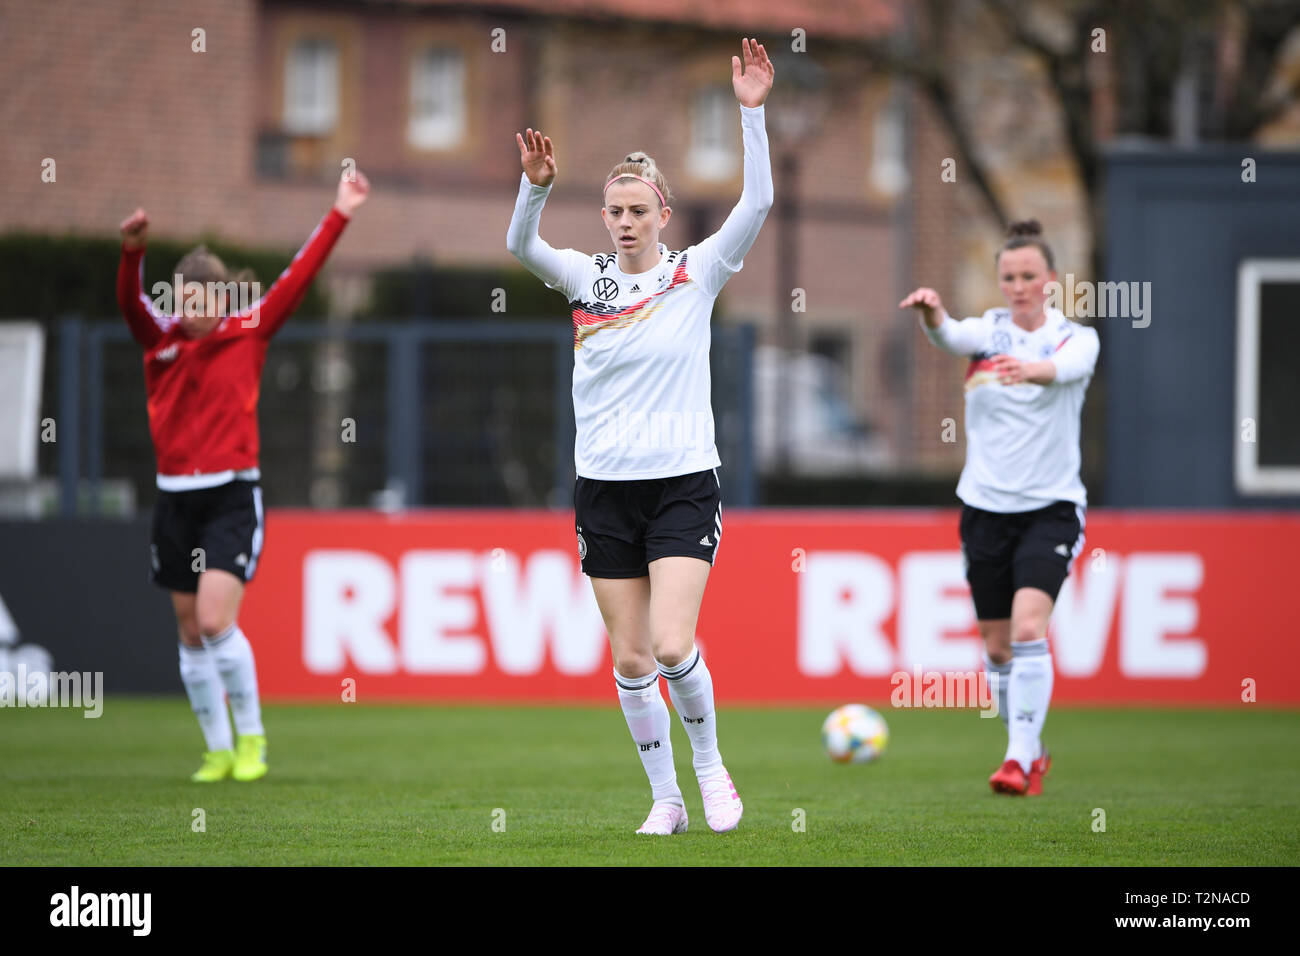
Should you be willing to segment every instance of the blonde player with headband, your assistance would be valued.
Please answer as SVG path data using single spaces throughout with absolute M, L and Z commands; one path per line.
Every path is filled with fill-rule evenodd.
M 506 245 L 527 268 L 572 303 L 575 329 L 575 362 L 572 387 L 577 429 L 575 515 L 578 551 L 610 636 L 617 694 L 651 786 L 653 806 L 639 833 L 667 835 L 686 831 L 688 819 L 673 763 L 669 715 L 658 684 L 661 675 L 690 740 L 707 823 L 717 832 L 735 829 L 744 808 L 718 750 L 712 677 L 693 640 L 697 618 L 721 535 L 720 486 L 710 398 L 710 321 L 714 301 L 729 277 L 739 270 L 774 200 L 763 108 L 775 71 L 762 45 L 747 39 L 732 63 L 733 88 L 740 105 L 745 183 L 738 203 L 717 233 L 683 251 L 671 251 L 657 240 L 671 218 L 671 191 L 652 158 L 633 152 L 606 177 L 601 216 L 616 252 L 592 256 L 570 249 L 556 250 L 538 236 L 540 213 L 557 172 L 552 140 L 532 128 L 517 137 L 523 173 Z

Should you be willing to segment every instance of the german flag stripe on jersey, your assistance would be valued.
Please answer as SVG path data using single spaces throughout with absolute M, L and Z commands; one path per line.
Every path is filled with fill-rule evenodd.
M 964 390 L 967 391 L 985 384 L 998 384 L 993 359 L 993 353 L 982 353 L 971 358 L 964 380 Z
M 692 281 L 687 275 L 686 256 L 683 255 L 674 272 L 671 280 L 667 287 L 645 298 L 625 307 L 621 307 L 595 302 L 577 302 L 572 312 L 574 324 L 574 350 L 580 350 L 586 339 L 602 330 L 626 328 L 652 317 L 664 303 L 664 297 L 677 288 Z

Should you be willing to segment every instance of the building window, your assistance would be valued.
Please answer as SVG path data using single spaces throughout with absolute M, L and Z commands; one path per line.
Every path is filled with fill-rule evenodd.
M 906 124 L 902 98 L 895 91 L 876 112 L 872 126 L 872 152 L 870 170 L 870 184 L 874 190 L 886 196 L 894 197 L 906 189 L 909 179 L 906 161 Z
M 284 130 L 291 135 L 312 136 L 323 136 L 332 133 L 338 120 L 339 102 L 339 54 L 336 46 L 331 40 L 320 38 L 304 38 L 293 44 L 286 62 L 284 117 Z
M 843 330 L 814 330 L 810 336 L 809 351 L 827 358 L 846 374 L 850 371 L 852 339 L 851 334 Z
M 1294 375 L 1294 357 L 1300 349 L 1300 260 L 1247 260 L 1240 264 L 1238 278 L 1236 435 L 1234 439 L 1236 488 L 1245 495 L 1295 494 L 1300 491 L 1300 431 L 1292 425 L 1295 409 L 1300 406 L 1300 380 Z
M 739 171 L 740 157 L 736 137 L 735 98 L 730 87 L 714 86 L 697 91 L 692 99 L 690 144 L 686 159 L 688 171 L 696 179 L 708 181 L 726 181 L 734 178 Z
M 457 146 L 464 139 L 466 123 L 466 90 L 464 57 L 459 50 L 441 48 L 426 50 L 415 57 L 412 63 L 410 96 L 411 108 L 408 126 L 408 138 L 411 145 L 423 149 L 447 149 Z

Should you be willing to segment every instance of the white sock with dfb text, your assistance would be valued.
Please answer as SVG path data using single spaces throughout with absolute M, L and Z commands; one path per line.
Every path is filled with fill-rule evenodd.
M 716 721 L 713 687 L 710 673 L 697 647 L 686 660 L 671 668 L 659 663 L 659 672 L 667 681 L 671 700 L 685 728 L 693 748 L 693 765 L 698 777 L 703 777 L 722 769 L 723 765 L 717 746 Z
M 635 678 L 624 677 L 615 669 L 614 674 L 620 703 L 631 735 L 638 748 L 639 754 L 652 789 L 652 796 L 655 801 L 668 800 L 685 805 L 677 783 L 671 743 L 671 723 L 667 707 L 660 692 L 658 672 Z
M 233 749 L 233 744 L 230 718 L 226 708 L 223 684 L 213 656 L 205 647 L 191 647 L 181 643 L 179 647 L 179 663 L 180 675 L 193 711 L 200 725 L 209 752 Z
M 1049 707 L 1053 685 L 1053 665 L 1046 638 L 1037 641 L 1014 643 L 1007 699 L 1009 714 L 1009 742 L 1005 760 L 1016 760 L 1028 774 L 1032 763 L 1041 753 L 1040 736 Z
M 202 637 L 206 651 L 212 656 L 228 697 L 236 732 L 241 735 L 263 735 L 255 662 L 251 645 L 237 624 L 233 624 L 218 635 Z

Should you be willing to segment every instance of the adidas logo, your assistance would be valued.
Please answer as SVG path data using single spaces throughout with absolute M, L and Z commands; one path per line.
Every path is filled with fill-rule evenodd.
M 1064 557 L 1068 558 L 1070 554 L 1068 547 L 1064 544 L 1060 544 L 1054 549 L 1055 553 L 1059 554 Z
M 632 292 L 639 292 L 640 290 L 639 284 L 634 284 L 634 286 L 629 290 Z
M 246 566 L 248 560 L 246 555 L 241 553 L 235 559 L 235 563 L 241 567 Z
M 709 539 L 708 535 L 701 538 L 699 543 L 704 546 L 708 547 L 712 547 L 713 545 Z

